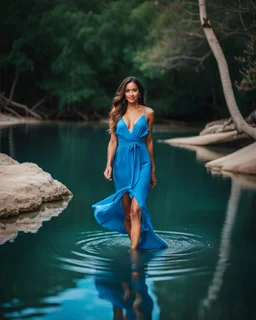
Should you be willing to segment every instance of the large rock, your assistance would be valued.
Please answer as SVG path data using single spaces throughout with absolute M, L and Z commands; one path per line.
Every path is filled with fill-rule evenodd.
M 200 135 L 210 134 L 214 133 L 218 133 L 236 130 L 235 124 L 233 122 L 232 118 L 228 118 L 230 119 L 222 119 L 214 121 L 211 122 L 206 124 L 205 128 L 200 132 Z M 245 120 L 248 124 L 254 127 L 256 127 L 256 110 L 255 110 L 249 114 L 250 115 L 246 117 Z M 244 135 L 243 138 L 248 138 L 248 136 Z
M 19 163 L 8 156 L 0 153 L 0 218 L 20 214 L 20 213 L 38 210 L 44 202 L 48 202 L 65 199 L 64 197 L 72 194 L 63 184 L 58 181 L 53 179 L 50 174 L 45 172 L 37 165 L 33 163 Z
M 246 174 L 255 175 L 256 175 L 256 142 L 254 142 L 254 143 L 241 149 L 226 156 L 209 162 L 205 164 L 206 167 L 217 171 L 227 171 Z
M 158 142 L 166 143 L 172 145 L 177 145 L 181 144 L 188 145 L 199 145 L 197 146 L 204 145 L 208 145 L 221 143 L 228 142 L 234 139 L 236 135 L 236 131 L 232 131 L 232 132 L 219 133 L 203 135 L 204 136 L 196 136 L 188 137 L 174 138 L 163 140 L 158 140 Z

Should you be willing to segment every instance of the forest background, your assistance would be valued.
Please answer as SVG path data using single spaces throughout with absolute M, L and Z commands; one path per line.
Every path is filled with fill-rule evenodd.
M 117 87 L 125 77 L 133 75 L 141 80 L 147 91 L 147 105 L 155 109 L 158 119 L 172 119 L 186 121 L 204 121 L 229 117 L 223 93 L 216 61 L 209 47 L 200 24 L 198 1 L 161 0 L 157 1 L 145 0 L 92 0 L 88 1 L 80 0 L 0 0 L 0 34 L 1 38 L 0 57 L 0 109 L 4 112 L 24 112 L 10 101 L 26 106 L 42 118 L 80 120 L 96 120 L 107 116 Z M 255 109 L 256 67 L 256 3 L 251 0 L 207 0 L 209 20 L 220 42 L 227 60 L 236 98 L 241 112 L 245 116 Z

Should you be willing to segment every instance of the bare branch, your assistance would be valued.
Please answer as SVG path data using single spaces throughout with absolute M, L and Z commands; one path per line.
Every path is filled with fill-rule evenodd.
M 239 16 L 241 23 L 243 26 L 246 31 L 247 29 L 247 27 L 245 26 L 241 11 L 241 4 L 240 0 L 238 0 L 239 4 Z
M 36 113 L 30 110 L 26 105 L 20 104 L 16 102 L 12 101 L 1 94 L 0 93 L 0 98 L 4 100 L 7 104 L 12 106 L 15 107 L 25 110 L 25 112 L 26 112 L 34 117 L 38 119 L 42 119 L 42 117 Z
M 48 99 L 48 98 L 46 95 L 45 97 L 38 101 L 31 109 L 33 111 L 36 109 Z
M 204 34 L 201 34 L 193 32 L 184 32 L 184 34 L 186 34 L 190 36 L 195 37 L 204 38 L 202 39 L 206 38 L 202 35 Z
M 7 106 L 2 105 L 2 108 L 9 112 L 15 116 L 20 119 L 22 118 L 17 112 Z
M 200 63 L 204 61 L 211 53 L 211 51 L 209 51 L 206 55 L 202 57 L 198 57 L 185 55 L 181 55 L 170 57 L 165 60 L 168 62 L 170 62 L 178 60 L 190 60 L 199 61 Z
M 203 63 L 212 53 L 210 49 L 204 56 L 200 57 L 191 56 L 183 54 L 184 55 L 178 55 L 159 60 L 160 61 L 155 61 L 150 63 L 150 66 L 153 67 L 159 68 L 162 67 L 170 69 L 176 69 L 182 67 L 183 62 L 181 62 L 185 60 L 190 61 L 196 61 L 200 63 L 194 68 L 198 71 L 200 67 L 203 67 Z
M 189 10 L 184 8 L 183 11 L 193 16 L 199 16 L 199 14 L 198 13 L 194 13 L 190 11 Z
M 256 4 L 255 6 L 252 0 L 249 0 L 254 9 L 256 9 Z

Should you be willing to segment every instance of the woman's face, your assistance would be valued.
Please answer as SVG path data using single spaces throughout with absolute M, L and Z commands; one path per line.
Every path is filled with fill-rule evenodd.
M 126 85 L 125 94 L 125 99 L 129 102 L 127 103 L 136 104 L 138 103 L 139 94 L 139 90 L 137 84 L 133 82 L 131 82 Z

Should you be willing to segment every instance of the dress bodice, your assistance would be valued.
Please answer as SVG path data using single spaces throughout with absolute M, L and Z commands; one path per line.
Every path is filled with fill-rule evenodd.
M 150 130 L 149 130 L 145 114 L 143 114 L 135 123 L 133 127 L 132 131 L 129 130 L 125 121 L 123 117 L 119 119 L 119 120 L 117 124 L 115 132 L 118 137 L 118 141 L 119 143 L 126 142 L 144 142 L 145 138 L 148 134 Z

